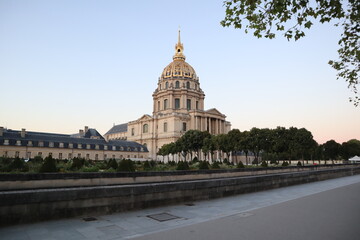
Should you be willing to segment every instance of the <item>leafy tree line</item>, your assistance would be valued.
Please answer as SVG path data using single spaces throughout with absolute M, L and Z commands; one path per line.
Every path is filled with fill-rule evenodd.
M 304 0 L 297 1 L 283 0 L 224 0 L 225 9 L 225 18 L 221 21 L 221 25 L 225 27 L 232 26 L 237 29 L 243 28 L 246 33 L 253 32 L 254 37 L 272 39 L 276 37 L 276 33 L 282 33 L 285 38 L 297 40 L 305 36 L 306 29 L 310 29 L 316 22 L 323 23 L 332 22 L 337 27 L 341 27 L 343 31 L 338 42 L 339 46 L 338 53 L 338 59 L 329 61 L 329 63 L 337 72 L 337 79 L 343 79 L 348 83 L 348 87 L 354 92 L 354 97 L 349 99 L 357 107 L 360 102 L 360 96 L 358 91 L 360 66 L 360 0 Z
M 255 157 L 255 163 L 261 157 L 265 160 L 275 161 L 282 160 L 332 160 L 347 159 L 355 155 L 360 155 L 360 141 L 354 139 L 340 144 L 332 140 L 320 145 L 313 139 L 312 133 L 304 128 L 299 129 L 294 127 L 286 128 L 282 127 L 278 127 L 274 129 L 262 128 L 264 129 L 253 128 L 249 131 L 242 132 L 237 129 L 233 129 L 226 134 L 212 135 L 206 131 L 202 132 L 198 130 L 189 130 L 180 138 L 175 142 L 163 145 L 158 151 L 158 155 L 162 156 L 163 160 L 174 161 L 175 156 L 185 161 L 191 160 L 195 157 L 199 159 L 202 152 L 204 160 L 216 160 L 214 154 L 220 152 L 220 158 L 229 159 L 230 155 L 233 154 L 233 160 L 237 160 L 237 153 L 240 152 L 246 156 L 246 163 L 249 164 L 248 157 L 251 152 Z

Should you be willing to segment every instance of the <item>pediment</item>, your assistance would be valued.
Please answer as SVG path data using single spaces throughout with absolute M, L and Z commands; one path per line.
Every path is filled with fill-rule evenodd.
M 206 113 L 218 115 L 224 115 L 222 113 L 215 108 L 210 108 L 212 109 L 206 110 Z
M 154 118 L 150 116 L 151 115 L 145 114 L 136 121 L 144 121 L 151 120 Z

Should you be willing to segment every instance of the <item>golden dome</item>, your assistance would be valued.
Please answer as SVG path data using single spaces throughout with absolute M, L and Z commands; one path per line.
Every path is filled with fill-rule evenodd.
M 183 45 L 180 40 L 180 31 L 179 29 L 178 42 L 175 46 L 175 54 L 173 57 L 173 62 L 172 62 L 167 66 L 164 69 L 161 76 L 161 79 L 180 78 L 192 79 L 197 80 L 197 77 L 195 71 L 192 66 L 185 62 L 185 56 L 183 53 Z

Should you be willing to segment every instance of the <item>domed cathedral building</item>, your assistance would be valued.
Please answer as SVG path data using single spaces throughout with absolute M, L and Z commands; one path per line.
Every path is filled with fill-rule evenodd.
M 185 61 L 184 47 L 180 39 L 180 32 L 179 30 L 178 41 L 175 47 L 175 53 L 173 57 L 173 61 L 165 67 L 158 81 L 157 86 L 153 94 L 153 112 L 152 116 L 146 114 L 137 120 L 122 124 L 113 126 L 105 135 L 106 140 L 119 139 L 126 139 L 130 141 L 134 141 L 144 145 L 149 149 L 149 158 L 156 159 L 158 150 L 162 145 L 174 142 L 182 136 L 187 130 L 194 129 L 208 132 L 215 135 L 229 132 L 231 128 L 230 122 L 226 121 L 226 116 L 216 109 L 212 108 L 208 110 L 204 110 L 204 103 L 205 95 L 200 86 L 199 78 L 196 73 L 193 67 Z

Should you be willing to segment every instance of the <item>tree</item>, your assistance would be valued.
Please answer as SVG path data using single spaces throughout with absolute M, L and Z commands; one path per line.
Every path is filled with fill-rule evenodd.
M 340 154 L 344 160 L 348 160 L 350 158 L 356 156 L 354 155 L 360 156 L 360 141 L 355 139 L 353 139 L 346 142 L 342 143 L 340 150 Z
M 328 62 L 337 72 L 337 79 L 342 78 L 348 83 L 348 87 L 354 92 L 355 96 L 349 100 L 358 106 L 360 99 L 357 89 L 359 83 L 360 61 L 359 38 L 360 34 L 360 1 L 356 0 L 312 0 L 300 0 L 296 1 L 286 0 L 227 0 L 223 2 L 226 8 L 224 20 L 221 21 L 221 25 L 225 27 L 233 26 L 240 29 L 244 27 L 247 34 L 249 30 L 253 30 L 253 35 L 259 38 L 265 37 L 271 39 L 276 37 L 275 31 L 282 32 L 285 37 L 289 40 L 294 39 L 295 41 L 305 36 L 305 28 L 310 29 L 316 21 L 323 23 L 335 20 L 335 26 L 341 26 L 344 30 L 338 43 L 340 47 L 338 51 L 339 56 L 339 60 L 332 60 Z
M 340 144 L 333 140 L 329 140 L 323 145 L 324 149 L 324 154 L 326 159 L 332 160 L 336 160 L 338 157 L 340 153 Z

